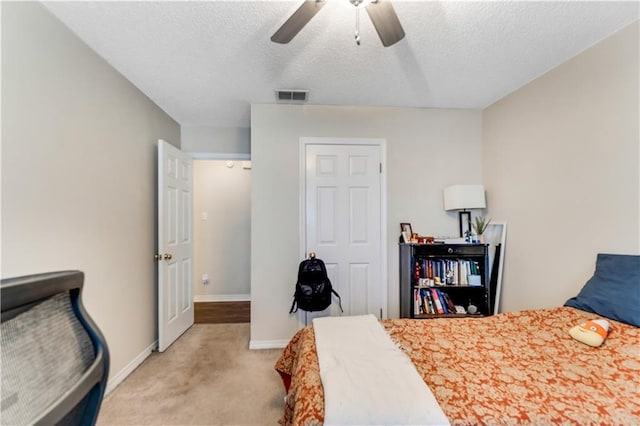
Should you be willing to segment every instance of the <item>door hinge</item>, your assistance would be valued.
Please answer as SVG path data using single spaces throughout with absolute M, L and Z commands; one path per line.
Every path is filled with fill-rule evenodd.
M 379 164 L 379 170 L 381 174 L 382 172 L 382 163 Z

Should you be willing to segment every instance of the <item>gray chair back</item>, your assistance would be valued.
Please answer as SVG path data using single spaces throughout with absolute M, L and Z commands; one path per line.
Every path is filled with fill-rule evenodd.
M 109 353 L 105 339 L 82 305 L 81 294 L 85 275 L 79 271 L 62 271 L 1 280 L 0 284 L 2 313 L 0 350 L 1 354 L 1 423 L 9 425 L 36 424 L 95 425 L 106 386 L 109 366 Z

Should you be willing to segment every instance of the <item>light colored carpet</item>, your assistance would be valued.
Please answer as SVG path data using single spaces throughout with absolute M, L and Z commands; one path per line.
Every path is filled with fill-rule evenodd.
M 278 374 L 273 367 L 282 349 L 258 350 L 248 350 L 249 324 L 196 324 L 163 353 L 153 353 L 103 401 L 97 425 L 276 425 L 283 412 L 284 389 Z

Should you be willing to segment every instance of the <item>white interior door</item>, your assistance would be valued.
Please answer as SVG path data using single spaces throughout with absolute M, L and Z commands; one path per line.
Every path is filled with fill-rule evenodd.
M 161 139 L 158 144 L 158 251 L 156 257 L 158 261 L 158 349 L 161 353 L 167 348 L 194 323 L 193 288 L 193 239 L 192 235 L 193 171 L 191 157 Z
M 353 144 L 305 144 L 305 224 L 306 246 L 305 253 L 314 252 L 325 262 L 328 274 L 335 289 L 340 294 L 345 315 L 373 314 L 377 317 L 386 316 L 386 275 L 382 257 L 382 174 L 380 145 Z M 311 314 L 311 317 L 341 314 L 336 299 L 325 312 Z M 308 313 L 305 323 L 310 317 Z

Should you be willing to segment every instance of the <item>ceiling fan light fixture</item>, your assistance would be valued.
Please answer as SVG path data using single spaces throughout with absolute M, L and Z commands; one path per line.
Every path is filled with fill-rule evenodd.
M 370 4 L 375 2 L 376 4 L 377 0 L 333 0 L 334 3 L 338 3 L 342 6 L 359 9 L 364 8 Z
M 335 2 L 347 6 L 355 7 L 356 11 L 356 20 L 358 20 L 358 15 L 360 8 L 365 8 L 374 27 L 384 47 L 388 47 L 403 39 L 405 35 L 404 31 L 390 0 L 332 0 Z M 289 43 L 298 33 L 319 11 L 329 0 L 305 0 L 301 5 L 274 34 L 271 38 L 272 42 L 283 44 Z M 358 22 L 356 22 L 356 43 L 359 43 L 359 33 Z

